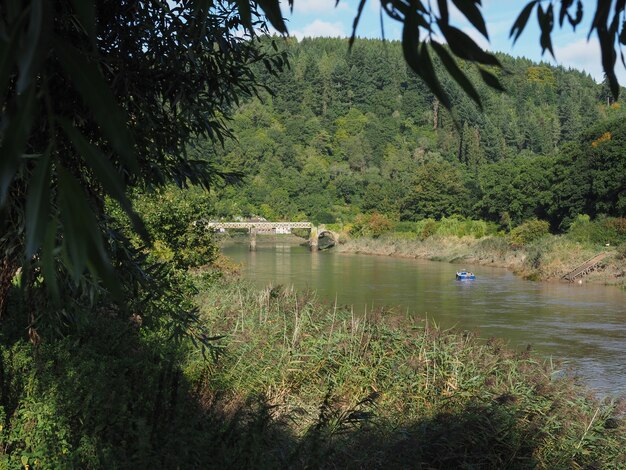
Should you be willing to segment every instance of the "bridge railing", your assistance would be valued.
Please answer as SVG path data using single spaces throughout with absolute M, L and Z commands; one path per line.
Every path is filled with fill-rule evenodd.
M 217 229 L 249 229 L 256 228 L 262 230 L 266 230 L 279 228 L 291 230 L 295 228 L 312 229 L 313 224 L 305 221 L 301 222 L 281 222 L 252 221 L 248 222 L 208 222 L 205 227 Z

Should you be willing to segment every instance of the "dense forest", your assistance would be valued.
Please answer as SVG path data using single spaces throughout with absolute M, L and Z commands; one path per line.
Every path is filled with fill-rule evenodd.
M 493 69 L 511 93 L 499 96 L 482 88 L 484 115 L 450 80 L 443 83 L 457 105 L 450 114 L 407 69 L 397 44 L 359 40 L 350 55 L 343 40 L 277 41 L 277 50 L 260 37 L 270 26 L 285 32 L 277 1 L 195 0 L 132 2 L 30 0 L 3 2 L 0 11 L 0 94 L 3 98 L 0 143 L 0 468 L 36 469 L 161 468 L 624 468 L 623 408 L 617 400 L 596 401 L 586 389 L 528 350 L 513 352 L 497 340 L 486 342 L 467 332 L 444 330 L 391 309 L 356 318 L 352 308 L 320 304 L 311 293 L 278 286 L 259 291 L 236 275 L 236 266 L 220 255 L 214 236 L 198 217 L 263 215 L 269 218 L 310 218 L 315 221 L 358 221 L 363 213 L 383 227 L 391 221 L 443 217 L 436 223 L 453 233 L 450 214 L 487 218 L 511 226 L 534 215 L 548 218 L 556 229 L 576 213 L 580 238 L 587 237 L 589 217 L 622 213 L 623 171 L 615 172 L 624 135 L 619 106 L 611 103 L 608 91 L 584 75 L 502 57 L 506 71 Z M 483 237 L 477 244 L 516 249 L 546 232 L 548 222 L 535 220 L 515 227 L 506 237 Z M 245 174 L 243 184 L 215 190 L 214 185 Z M 412 222 L 431 235 L 435 220 Z M 475 17 L 475 2 L 455 2 Z M 542 252 L 533 248 L 532 262 L 542 264 Z M 409 21 L 407 39 L 420 33 Z M 461 64 L 475 80 L 479 71 Z M 444 31 L 459 33 L 439 18 Z
M 281 42 L 289 54 L 291 67 L 276 76 L 259 69 L 260 79 L 274 94 L 264 93 L 239 105 L 231 123 L 236 139 L 228 140 L 223 147 L 196 141 L 190 153 L 214 158 L 223 166 L 247 175 L 244 184 L 216 193 L 215 216 L 224 217 L 260 215 L 270 220 L 304 218 L 323 223 L 352 221 L 357 214 L 379 212 L 394 220 L 417 220 L 455 215 L 490 220 L 507 229 L 533 217 L 548 220 L 553 230 L 564 230 L 577 214 L 623 216 L 626 209 L 625 179 L 620 153 L 626 138 L 621 103 L 613 101 L 608 84 L 598 84 L 586 73 L 498 54 L 503 70 L 493 70 L 508 92 L 499 93 L 483 84 L 476 86 L 483 102 L 483 112 L 446 74 L 442 74 L 443 86 L 452 96 L 453 112 L 446 111 L 405 63 L 399 43 L 376 40 L 359 40 L 349 53 L 347 40 L 318 38 Z M 480 73 L 473 64 L 461 63 L 462 70 L 478 85 Z

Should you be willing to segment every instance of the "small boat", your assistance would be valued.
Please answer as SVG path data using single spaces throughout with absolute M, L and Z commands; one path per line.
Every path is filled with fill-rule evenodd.
M 471 272 L 465 271 L 460 271 L 456 273 L 456 279 L 459 280 L 475 280 L 475 274 Z

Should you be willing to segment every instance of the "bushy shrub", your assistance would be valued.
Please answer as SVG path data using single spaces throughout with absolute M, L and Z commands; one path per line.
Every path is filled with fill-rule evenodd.
M 417 230 L 418 236 L 422 241 L 432 236 L 437 232 L 437 222 L 433 219 L 428 218 L 422 220 L 417 223 Z
M 443 217 L 439 220 L 437 230 L 437 234 L 443 236 L 452 236 L 461 237 L 466 234 L 464 232 L 463 220 L 453 216 L 454 217 Z
M 591 222 L 589 215 L 583 214 L 579 214 L 570 225 L 567 235 L 570 238 L 576 241 L 584 243 L 589 243 L 592 237 L 591 233 L 593 228 Z
M 141 214 L 153 242 L 150 254 L 158 262 L 172 263 L 180 268 L 195 267 L 211 263 L 217 255 L 218 251 L 212 230 L 207 228 L 207 213 L 210 206 L 208 193 L 198 187 L 181 190 L 175 187 L 168 187 L 158 192 L 152 193 L 143 193 L 137 196 L 134 201 L 135 207 Z M 123 219 L 120 211 L 113 207 L 109 210 L 116 218 Z
M 514 246 L 524 246 L 548 234 L 549 234 L 549 223 L 546 221 L 536 219 L 532 219 L 516 227 L 511 231 L 509 241 Z
M 599 220 L 602 231 L 602 235 L 604 236 L 604 241 L 613 245 L 626 242 L 626 218 L 608 218 Z M 598 240 L 601 244 L 603 240 Z
M 493 235 L 497 234 L 498 229 L 497 224 L 492 222 L 488 222 L 483 220 L 466 220 L 466 235 L 472 236 L 475 238 L 482 238 L 489 235 Z
M 581 214 L 577 216 L 570 226 L 567 236 L 573 240 L 581 243 L 618 245 L 622 243 L 626 242 L 626 218 L 600 217 L 592 221 L 588 215 Z
M 424 219 L 418 222 L 400 222 L 396 227 L 396 231 L 409 231 L 405 229 L 410 227 L 411 231 L 415 232 L 420 239 L 423 240 L 434 235 L 459 237 L 470 236 L 476 238 L 481 238 L 490 235 L 496 235 L 498 228 L 497 224 L 481 220 L 473 220 L 458 216 L 452 216 L 447 218 L 445 217 L 438 221 L 431 219 Z
M 338 223 L 332 223 L 328 224 L 324 224 L 326 229 L 336 233 L 340 233 L 344 228 L 342 224 Z
M 350 230 L 350 234 L 356 236 L 369 236 L 374 238 L 378 238 L 381 235 L 392 230 L 394 226 L 393 222 L 386 216 L 377 212 L 370 214 L 360 214 L 355 219 Z
M 417 233 L 418 222 L 408 221 L 400 221 L 395 224 L 394 230 L 397 232 L 408 232 Z

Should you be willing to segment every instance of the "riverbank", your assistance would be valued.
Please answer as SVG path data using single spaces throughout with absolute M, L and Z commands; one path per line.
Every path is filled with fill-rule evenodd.
M 389 233 L 377 238 L 362 237 L 346 239 L 336 248 L 339 252 L 426 259 L 439 261 L 493 266 L 506 268 L 527 279 L 546 281 L 557 280 L 591 257 L 603 251 L 608 251 L 610 255 L 605 261 L 604 267 L 584 278 L 584 282 L 589 282 L 623 286 L 626 266 L 617 253 L 611 248 L 584 245 L 561 236 L 547 235 L 523 247 L 513 247 L 505 237 L 491 236 L 481 238 L 446 236 L 433 236 L 423 240 L 394 233 Z
M 617 400 L 598 401 L 587 389 L 561 374 L 556 365 L 527 350 L 515 353 L 496 340 L 485 341 L 466 331 L 446 330 L 406 314 L 378 309 L 359 316 L 348 308 L 323 306 L 312 292 L 274 286 L 259 290 L 237 277 L 216 269 L 174 273 L 193 293 L 199 325 L 203 325 L 202 337 L 176 334 L 149 309 L 133 315 L 111 309 L 64 337 L 47 336 L 35 348 L 20 331 L 5 327 L 0 336 L 0 468 L 485 468 L 623 468 L 626 462 L 622 444 L 626 438 L 625 404 Z M 204 350 L 193 337 L 212 345 Z
M 313 292 L 297 292 L 290 288 L 270 287 L 259 291 L 240 280 L 222 279 L 216 283 L 203 286 L 198 298 L 202 318 L 216 334 L 225 334 L 225 355 L 208 368 L 198 355 L 187 368 L 196 377 L 199 393 L 210 407 L 237 423 L 225 424 L 245 430 L 250 448 L 236 442 L 237 454 L 232 463 L 263 462 L 263 466 L 341 468 L 425 467 L 432 468 L 618 468 L 626 462 L 621 443 L 626 435 L 619 404 L 595 401 L 582 387 L 557 373 L 557 367 L 527 351 L 515 354 L 497 341 L 483 341 L 468 332 L 442 329 L 418 319 L 379 310 L 360 318 L 345 308 L 327 308 L 317 302 Z

